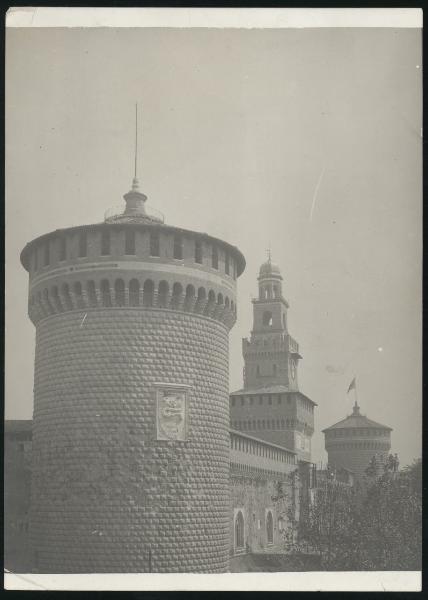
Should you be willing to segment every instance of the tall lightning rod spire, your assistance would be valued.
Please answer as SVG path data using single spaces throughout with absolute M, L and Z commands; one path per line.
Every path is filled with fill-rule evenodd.
M 139 183 L 137 177 L 137 169 L 138 147 L 138 105 L 136 102 L 135 107 L 135 141 L 134 164 L 134 176 L 132 184 L 132 191 L 138 191 L 139 187 Z
M 138 105 L 136 102 L 135 107 L 135 153 L 134 174 L 134 178 L 138 177 L 137 176 L 137 165 L 138 145 Z

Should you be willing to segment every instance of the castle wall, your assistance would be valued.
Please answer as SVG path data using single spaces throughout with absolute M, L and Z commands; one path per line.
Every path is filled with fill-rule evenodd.
M 230 516 L 230 555 L 237 555 L 248 552 L 275 552 L 284 550 L 283 532 L 288 525 L 291 509 L 297 517 L 298 505 L 297 489 L 293 475 L 298 469 L 295 453 L 257 438 L 231 430 L 230 459 L 230 491 L 231 495 Z M 278 495 L 278 485 L 281 481 L 288 498 L 275 500 Z M 238 512 L 243 522 L 243 536 L 238 533 L 237 526 Z
M 227 570 L 229 535 L 228 333 L 224 324 L 202 316 L 152 308 L 138 309 L 114 307 L 108 309 L 96 308 L 53 315 L 38 322 L 36 344 L 32 506 L 30 530 L 38 572 L 169 572 L 221 572 Z M 156 439 L 156 383 L 186 385 L 188 432 L 186 441 L 167 441 Z
M 230 476 L 231 507 L 230 512 L 230 555 L 234 556 L 249 552 L 258 553 L 283 551 L 284 547 L 283 537 L 279 527 L 279 519 L 282 513 L 277 504 L 271 500 L 277 490 L 277 481 L 263 476 L 257 477 L 241 473 L 236 469 L 232 469 Z M 244 548 L 237 547 L 235 536 L 235 521 L 238 510 L 242 512 L 244 520 Z M 268 511 L 271 512 L 273 524 L 273 535 L 272 542 L 268 542 L 267 527 Z
M 28 532 L 29 522 L 30 496 L 32 443 L 31 438 L 31 422 L 25 421 L 5 421 L 4 453 L 4 568 L 17 572 L 29 572 L 32 566 Z

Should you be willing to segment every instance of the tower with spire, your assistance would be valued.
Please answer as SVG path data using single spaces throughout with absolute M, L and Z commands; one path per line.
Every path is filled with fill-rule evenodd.
M 267 261 L 261 265 L 258 278 L 258 297 L 253 300 L 253 325 L 250 339 L 243 339 L 242 346 L 244 362 L 244 388 L 231 394 L 231 417 L 232 427 L 251 432 L 257 436 L 296 451 L 301 460 L 310 460 L 311 452 L 311 439 L 314 429 L 314 408 L 316 404 L 299 390 L 298 379 L 298 365 L 301 358 L 298 342 L 289 334 L 287 313 L 290 306 L 283 294 L 282 285 L 283 279 L 279 267 L 272 260 L 269 248 Z
M 325 438 L 325 448 L 328 454 L 328 465 L 334 468 L 344 468 L 351 472 L 359 479 L 363 478 L 373 455 L 379 465 L 385 464 L 391 447 L 391 428 L 374 421 L 361 414 L 357 399 L 355 399 L 352 414 L 347 416 L 346 418 L 323 430 Z
M 35 571 L 44 573 L 115 572 L 227 572 L 229 555 L 229 465 L 228 334 L 236 319 L 236 280 L 245 268 L 245 258 L 235 246 L 209 235 L 170 226 L 148 213 L 135 168 L 132 189 L 124 195 L 125 209 L 101 222 L 51 231 L 27 243 L 20 259 L 29 276 L 28 314 L 36 329 L 32 478 L 30 532 Z

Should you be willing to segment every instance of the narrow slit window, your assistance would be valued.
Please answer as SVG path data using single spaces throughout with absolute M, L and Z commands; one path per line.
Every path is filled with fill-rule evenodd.
M 160 256 L 159 237 L 159 236 L 158 232 L 151 232 L 150 237 L 150 255 L 152 256 L 156 256 L 156 257 Z
M 45 244 L 44 251 L 44 266 L 48 266 L 50 262 L 50 248 L 49 241 Z
M 212 251 L 212 266 L 214 269 L 218 269 L 218 251 L 216 246 L 213 246 Z
M 195 262 L 201 264 L 202 264 L 202 245 L 201 241 L 197 240 L 195 243 Z
M 135 255 L 135 230 L 131 229 L 127 229 L 125 232 L 125 254 L 128 255 Z
M 101 256 L 110 255 L 111 252 L 110 247 L 110 231 L 107 229 L 102 231 L 101 238 Z
M 229 255 L 226 251 L 225 258 L 225 272 L 228 276 L 230 272 L 230 270 Z
M 87 237 L 86 232 L 81 232 L 79 236 L 79 257 L 86 257 L 87 255 Z
M 66 238 L 65 236 L 61 236 L 59 240 L 59 260 L 62 261 L 66 260 Z
M 174 244 L 173 253 L 174 259 L 179 259 L 180 261 L 183 257 L 183 241 L 181 236 L 175 234 L 174 239 Z

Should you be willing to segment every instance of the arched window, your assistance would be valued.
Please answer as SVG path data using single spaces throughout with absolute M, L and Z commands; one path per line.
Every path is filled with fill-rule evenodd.
M 87 294 L 88 298 L 89 306 L 93 307 L 97 306 L 97 298 L 96 293 L 95 282 L 91 280 L 87 282 Z
M 218 269 L 218 251 L 216 246 L 213 246 L 212 249 L 212 266 L 214 269 Z
M 139 306 L 140 302 L 140 284 L 138 280 L 136 279 L 132 279 L 129 283 L 129 305 L 132 306 Z
M 168 304 L 169 285 L 168 282 L 163 280 L 159 283 L 158 290 L 158 303 L 161 308 L 167 308 Z
M 274 298 L 278 298 L 279 296 L 279 288 L 278 286 L 274 286 L 273 288 Z
M 71 299 L 69 285 L 65 282 L 62 287 L 62 294 L 64 299 L 65 305 L 67 310 L 72 310 L 73 308 L 72 300 Z
M 128 255 L 135 255 L 135 231 L 136 230 L 127 228 L 125 231 L 125 254 Z
M 195 289 L 193 285 L 192 284 L 188 284 L 186 288 L 185 299 L 185 305 L 187 309 L 189 309 L 192 301 L 194 299 L 195 295 Z
M 202 264 L 203 260 L 202 259 L 202 243 L 200 240 L 196 240 L 195 243 L 195 262 L 201 264 Z
M 110 287 L 109 281 L 105 279 L 103 281 L 102 279 L 100 286 L 102 305 L 106 307 L 111 307 L 112 305 Z
M 225 272 L 228 276 L 229 275 L 230 269 L 229 259 L 229 255 L 227 251 L 225 254 Z
M 283 324 L 284 329 L 286 326 L 286 320 L 285 315 L 284 313 L 282 318 Z
M 206 299 L 206 292 L 205 288 L 201 287 L 198 290 L 198 301 L 201 301 Z
M 182 259 L 183 257 L 183 243 L 182 238 L 179 234 L 174 236 L 174 240 L 173 255 L 174 259 Z
M 235 520 L 235 548 L 240 549 L 244 548 L 244 518 L 242 513 L 240 510 L 236 513 Z
M 101 233 L 101 255 L 105 256 L 110 254 L 110 230 L 108 229 L 103 229 Z
M 125 285 L 123 280 L 118 278 L 115 282 L 115 302 L 116 306 L 124 306 L 125 304 Z
M 227 296 L 225 299 L 225 306 L 228 310 L 230 303 L 229 299 Z
M 153 306 L 154 294 L 154 282 L 149 279 L 144 282 L 143 291 L 143 305 L 147 307 Z
M 87 255 L 87 235 L 85 231 L 81 231 L 79 235 L 79 244 L 78 249 L 79 253 L 79 257 L 86 257 Z
M 203 314 L 208 315 L 210 314 L 216 299 L 215 294 L 213 290 L 208 291 L 208 301 L 207 301 L 203 310 Z
M 272 327 L 273 320 L 272 315 L 273 314 L 269 311 L 265 311 L 263 314 L 263 325 L 265 326 Z
M 275 364 L 273 364 L 273 376 L 276 376 L 277 374 L 277 365 Z
M 284 527 L 284 520 L 282 516 L 281 515 L 278 519 L 278 529 L 279 531 L 283 531 Z
M 82 290 L 82 286 L 80 282 L 76 282 L 73 287 L 73 289 L 75 296 L 76 300 L 77 308 L 83 308 L 84 306 Z
M 173 286 L 171 302 L 171 306 L 174 308 L 178 307 L 183 294 L 183 290 L 182 286 L 179 282 L 175 282 Z
M 220 292 L 217 297 L 217 304 L 222 305 L 223 305 L 223 296 Z
M 64 235 L 59 238 L 59 260 L 62 261 L 66 260 L 66 236 Z
M 156 231 L 152 231 L 150 234 L 150 255 L 152 256 L 156 256 L 156 257 L 160 256 L 160 254 L 159 233 Z
M 266 526 L 267 544 L 273 544 L 273 519 L 271 511 L 267 512 L 266 522 Z

